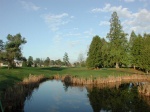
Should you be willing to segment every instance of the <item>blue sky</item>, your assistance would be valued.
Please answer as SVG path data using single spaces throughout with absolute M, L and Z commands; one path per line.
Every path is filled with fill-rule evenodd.
M 65 52 L 67 52 L 70 60 L 70 62 L 74 62 L 78 60 L 79 53 L 82 53 L 86 59 L 87 52 L 93 36 L 98 35 L 105 38 L 109 30 L 109 21 L 111 17 L 112 12 L 115 11 L 117 12 L 124 30 L 126 33 L 130 33 L 133 29 L 137 34 L 139 33 L 143 34 L 145 32 L 150 34 L 150 0 L 0 0 L 0 39 L 6 42 L 6 35 L 10 34 L 14 35 L 20 32 L 22 36 L 26 38 L 27 42 L 22 48 L 23 55 L 27 58 L 30 56 L 33 56 L 33 58 L 40 58 L 45 59 L 47 56 L 54 60 L 63 58 Z

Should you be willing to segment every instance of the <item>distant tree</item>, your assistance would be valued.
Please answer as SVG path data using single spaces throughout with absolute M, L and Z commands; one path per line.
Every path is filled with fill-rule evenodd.
M 114 63 L 116 68 L 119 68 L 119 64 L 126 64 L 128 60 L 128 55 L 127 53 L 128 49 L 128 45 L 126 35 L 122 29 L 121 23 L 117 14 L 117 12 L 113 12 L 113 13 L 110 20 L 110 30 L 108 34 L 107 35 L 108 40 L 109 38 L 110 44 L 110 48 L 111 46 L 110 53 L 111 58 L 110 61 L 112 63 Z
M 3 58 L 3 54 L 2 52 L 4 49 L 4 44 L 2 43 L 4 43 L 1 39 L 0 42 L 0 63 Z
M 33 57 L 31 56 L 30 55 L 27 62 L 27 66 L 30 67 L 34 64 L 33 61 Z
M 88 55 L 87 53 L 88 56 L 86 62 L 87 67 L 90 68 L 99 68 L 101 65 L 101 54 L 100 53 L 101 41 L 100 37 L 96 35 L 97 36 L 94 36 L 89 48 Z
M 23 56 L 21 60 L 24 61 L 22 63 L 22 67 L 27 67 L 27 59 L 24 57 Z
M 82 66 L 84 61 L 84 57 L 82 53 L 80 53 L 78 57 L 78 60 L 80 64 L 80 68 Z
M 62 62 L 59 58 L 58 60 L 55 60 L 55 64 L 59 66 L 63 65 L 62 64 Z
M 50 59 L 51 58 L 47 57 L 44 62 L 44 66 L 50 66 Z
M 37 64 L 35 65 L 40 67 L 41 65 L 41 59 L 40 58 L 36 58 L 34 61 L 34 63 Z
M 63 61 L 65 65 L 65 66 L 69 66 L 69 58 L 67 53 L 65 52 L 63 59 Z
M 4 43 L 1 39 L 0 42 L 0 51 L 1 53 L 4 48 Z
M 8 63 L 8 70 L 10 67 L 14 67 L 14 59 L 19 59 L 21 56 L 22 58 L 21 45 L 26 43 L 28 41 L 24 40 L 26 39 L 22 37 L 21 34 L 17 34 L 13 36 L 13 35 L 8 34 L 7 39 L 8 40 L 5 45 L 5 49 L 3 53 L 3 60 L 7 61 Z
M 50 60 L 50 65 L 53 65 L 51 66 L 55 65 L 55 61 L 54 60 Z

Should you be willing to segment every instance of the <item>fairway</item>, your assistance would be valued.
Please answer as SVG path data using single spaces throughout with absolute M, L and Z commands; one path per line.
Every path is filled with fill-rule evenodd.
M 37 67 L 33 67 L 17 68 L 8 70 L 8 69 L 4 67 L 5 68 L 0 68 L 0 91 L 5 89 L 10 86 L 11 86 L 16 83 L 20 81 L 22 81 L 22 79 L 29 76 L 29 74 L 36 75 L 44 75 L 46 77 L 50 77 L 57 74 L 60 75 L 71 75 L 73 76 L 87 78 L 92 76 L 93 77 L 107 77 L 111 75 L 112 76 L 133 75 L 131 74 L 144 74 L 143 72 L 128 68 L 119 68 L 121 69 L 109 68 L 105 69 L 91 70 L 86 68 L 74 67 L 42 67 L 43 68 Z

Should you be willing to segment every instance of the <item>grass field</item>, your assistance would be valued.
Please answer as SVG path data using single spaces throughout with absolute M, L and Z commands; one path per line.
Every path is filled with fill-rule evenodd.
M 92 76 L 95 77 L 106 77 L 111 75 L 116 76 L 126 75 L 137 74 L 144 74 L 144 73 L 139 71 L 128 68 L 119 68 L 121 69 L 109 68 L 96 70 L 92 70 L 85 68 L 66 68 L 50 67 L 38 68 L 30 67 L 26 67 L 24 68 L 17 68 L 8 70 L 7 68 L 0 68 L 0 91 L 3 90 L 8 87 L 11 86 L 16 83 L 20 81 L 22 81 L 22 79 L 29 76 L 29 74 L 36 75 L 41 75 L 41 74 L 45 76 L 45 77 L 49 77 L 55 75 L 55 74 L 64 75 L 71 75 L 85 78 L 86 76 L 87 78 Z

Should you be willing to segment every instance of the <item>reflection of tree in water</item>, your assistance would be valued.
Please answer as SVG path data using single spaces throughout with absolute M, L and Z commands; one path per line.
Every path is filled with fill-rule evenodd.
M 92 89 L 87 88 L 89 100 L 94 112 L 100 112 L 101 110 L 105 111 L 120 112 L 130 112 L 128 111 L 137 112 L 150 112 L 150 108 L 149 106 L 144 100 L 140 99 L 137 91 L 137 87 L 135 86 L 132 87 L 132 89 L 129 89 L 129 84 L 121 84 L 118 89 L 116 87 L 109 89 L 111 88 L 106 87 L 102 89 L 103 88 L 98 89 L 97 87 L 93 87 Z

